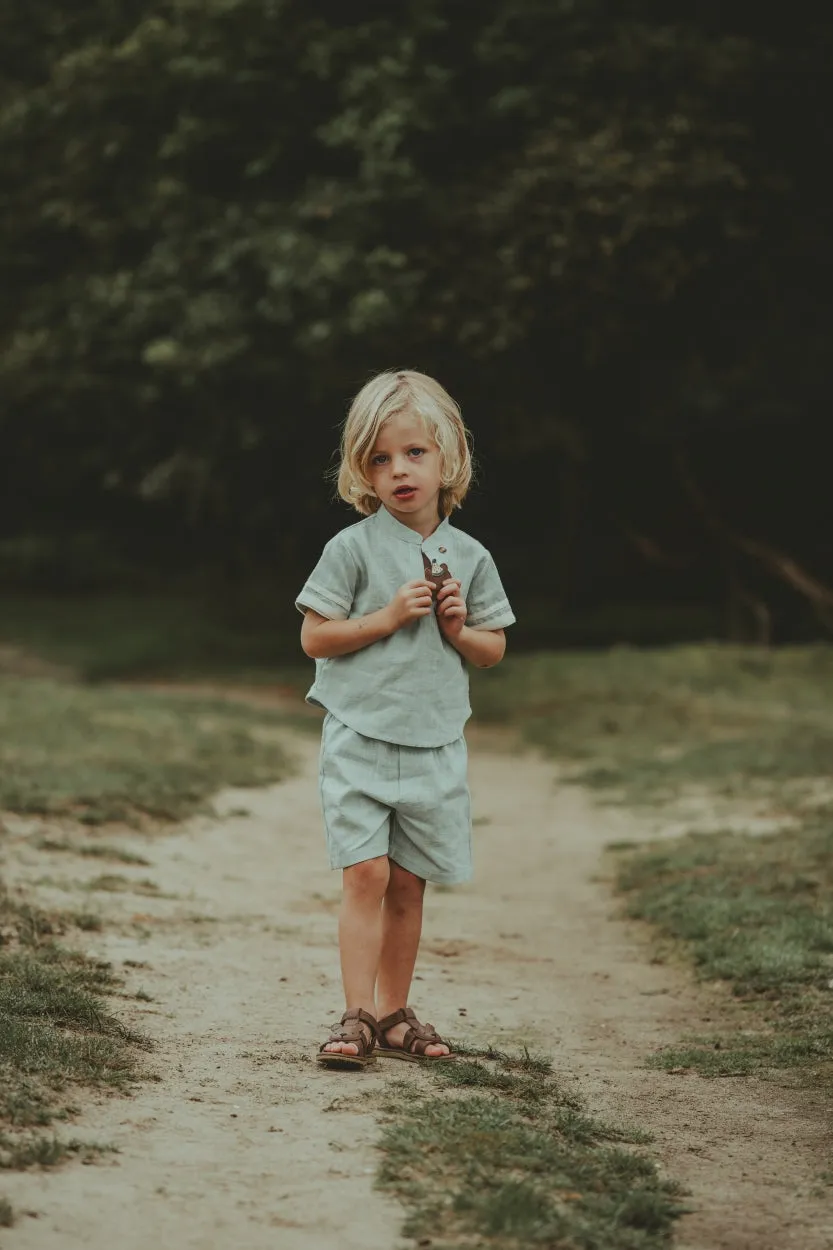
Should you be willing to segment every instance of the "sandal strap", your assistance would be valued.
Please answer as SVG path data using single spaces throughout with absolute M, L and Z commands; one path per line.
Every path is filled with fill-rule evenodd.
M 367 1012 L 359 1008 L 354 1008 L 344 1012 L 339 1024 L 332 1027 L 329 1038 L 319 1049 L 323 1052 L 328 1044 L 335 1042 L 344 1042 L 356 1045 L 361 1057 L 369 1056 L 375 1048 L 379 1039 L 379 1029 L 376 1019 Z M 369 1040 L 362 1030 L 362 1024 L 366 1025 L 370 1031 Z
M 449 1045 L 437 1032 L 433 1025 L 417 1023 L 416 1027 L 412 1027 L 407 1031 L 402 1044 L 403 1049 L 413 1054 L 424 1054 L 429 1045 Z
M 421 1024 L 412 1008 L 402 1008 L 379 1021 L 377 1027 L 381 1036 L 399 1023 L 408 1022 L 410 1026 L 407 1031 L 399 1048 L 410 1054 L 424 1055 L 429 1045 L 443 1045 L 451 1047 L 437 1032 L 431 1023 Z
M 378 1022 L 378 1029 L 380 1033 L 386 1032 L 398 1024 L 406 1021 L 417 1020 L 415 1013 L 410 1007 L 404 1007 L 390 1014 Z
M 344 1013 L 341 1023 L 350 1018 L 354 1018 L 359 1022 L 367 1025 L 371 1033 L 371 1042 L 374 1046 L 378 1040 L 379 1034 L 379 1025 L 375 1017 L 363 1009 L 359 1008 L 354 1008 Z

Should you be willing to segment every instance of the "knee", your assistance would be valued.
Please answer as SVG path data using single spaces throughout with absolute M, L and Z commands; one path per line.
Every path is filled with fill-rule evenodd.
M 352 865 L 343 870 L 343 884 L 345 892 L 354 897 L 382 899 L 386 892 L 390 878 L 390 865 L 387 856 L 381 856 Z

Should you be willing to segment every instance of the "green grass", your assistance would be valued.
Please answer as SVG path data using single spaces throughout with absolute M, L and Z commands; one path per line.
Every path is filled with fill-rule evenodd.
M 68 913 L 68 917 L 71 922 L 77 929 L 87 932 L 92 932 L 101 931 L 103 924 L 100 916 L 96 913 L 84 912 L 80 912 Z
M 49 663 L 65 667 L 89 681 L 153 677 L 208 678 L 277 682 L 298 685 L 310 674 L 299 647 L 300 618 L 293 608 L 291 588 L 281 600 L 248 594 L 245 602 L 234 602 L 225 591 L 205 594 L 95 594 L 64 596 L 4 595 L 0 642 Z
M 67 605 L 55 616 L 23 611 L 15 627 L 14 610 L 4 603 L 3 640 L 26 650 L 0 655 L 6 671 L 0 674 L 0 811 L 72 818 L 92 826 L 115 821 L 144 826 L 150 821 L 179 820 L 205 807 L 208 798 L 223 786 L 255 786 L 273 782 L 286 775 L 290 763 L 277 738 L 290 722 L 285 715 L 219 698 L 81 685 L 69 679 L 73 670 L 89 676 L 165 669 L 168 662 L 181 674 L 187 655 L 199 666 L 234 662 L 234 648 L 207 627 L 200 634 L 192 613 L 184 612 L 179 630 L 158 606 L 148 605 L 146 616 L 125 603 L 123 619 L 110 601 L 97 612 L 94 605 Z M 106 996 L 117 988 L 110 967 L 69 950 L 59 939 L 71 930 L 98 931 L 102 920 L 92 911 L 51 915 L 0 890 L 0 1168 L 50 1167 L 73 1155 L 91 1157 L 105 1148 L 55 1134 L 55 1125 L 72 1117 L 75 1090 L 91 1087 L 124 1087 L 140 1075 L 139 1054 L 148 1043 L 125 1028 L 108 1009 Z M 49 833 L 34 844 L 45 851 L 71 853 L 142 867 L 147 860 L 112 844 Z M 106 872 L 88 884 L 88 889 L 161 894 L 156 883 Z M 36 671 L 44 659 L 67 667 L 54 679 L 21 675 L 27 669 Z M 8 1204 L 1 1204 L 0 1224 L 12 1222 Z
M 54 853 L 68 853 L 90 858 L 96 858 L 140 866 L 149 866 L 150 862 L 144 857 L 108 844 L 98 843 L 87 843 L 79 844 L 63 838 L 40 837 L 35 844 L 37 849 Z
M 113 893 L 133 893 L 165 897 L 172 897 L 162 894 L 158 885 L 150 879 L 130 879 L 121 874 L 102 874 L 86 883 L 84 888 L 92 892 L 99 891 Z
M 728 1035 L 690 1038 L 651 1057 L 650 1063 L 672 1070 L 728 1077 L 790 1069 L 800 1079 L 833 1088 L 833 811 L 829 790 L 833 752 L 833 646 L 817 645 L 769 652 L 720 646 L 671 648 L 657 652 L 619 648 L 605 654 L 544 654 L 517 658 L 474 680 L 474 709 L 483 719 L 506 723 L 560 762 L 573 780 L 596 787 L 614 801 L 656 807 L 690 792 L 755 802 L 755 810 L 784 825 L 776 835 L 755 837 L 731 832 L 694 836 L 641 849 L 623 845 L 618 879 L 631 915 L 652 923 L 663 941 L 683 951 L 703 978 L 724 982 L 743 1005 L 744 1027 Z
M 650 921 L 663 936 L 682 946 L 703 978 L 725 982 L 746 1007 L 745 1029 L 726 1036 L 691 1038 L 684 1045 L 665 1048 L 650 1061 L 666 1069 L 698 1071 L 708 1076 L 727 1076 L 789 1068 L 800 1069 L 803 1077 L 833 1089 L 833 807 L 808 815 L 800 828 L 758 837 L 729 833 L 691 837 L 627 855 L 618 871 L 618 886 L 627 895 L 629 915 Z
M 379 1180 L 409 1210 L 404 1234 L 436 1249 L 475 1245 L 504 1250 L 562 1246 L 577 1250 L 658 1250 L 669 1245 L 674 1220 L 682 1212 L 679 1187 L 659 1177 L 654 1160 L 633 1146 L 645 1138 L 586 1116 L 578 1099 L 563 1089 L 544 1059 L 489 1050 L 468 1052 L 456 1063 L 428 1069 L 430 1086 L 416 1094 L 410 1084 L 387 1110 L 390 1116 L 380 1144 L 384 1155 Z
M 73 1114 L 72 1092 L 80 1087 L 102 1086 L 122 1088 L 139 1075 L 139 1055 L 148 1045 L 146 1039 L 124 1027 L 107 1008 L 104 996 L 117 987 L 110 965 L 89 958 L 62 945 L 59 939 L 73 927 L 72 917 L 44 912 L 0 890 L 0 1168 L 51 1166 L 74 1154 L 96 1152 L 102 1149 L 56 1136 L 51 1126 Z
M 116 820 L 135 824 L 142 816 L 162 820 L 180 820 L 202 807 L 207 797 L 223 786 L 256 786 L 276 781 L 288 771 L 288 759 L 276 740 L 278 728 L 287 721 L 278 713 L 223 700 L 104 687 L 84 687 L 73 683 L 0 676 L 0 808 L 17 812 L 72 816 L 92 826 Z
M 514 726 L 529 741 L 570 766 L 573 779 L 638 802 L 655 802 L 673 798 L 692 785 L 731 795 L 772 794 L 774 782 L 783 787 L 828 774 L 833 753 L 833 647 L 820 645 L 767 652 L 715 645 L 647 651 L 619 647 L 605 653 L 547 653 L 509 658 L 493 671 L 472 674 L 473 707 L 480 720 Z
M 66 1140 L 53 1136 L 33 1136 L 26 1138 L 0 1133 L 0 1168 L 7 1170 L 24 1170 L 30 1167 L 48 1168 L 56 1166 L 75 1156 L 85 1160 L 93 1160 L 113 1148 L 93 1143 L 88 1143 L 75 1138 Z
M 69 680 L 6 674 L 0 676 L 0 810 L 70 818 L 91 825 L 115 821 L 144 825 L 149 821 L 179 820 L 204 807 L 209 797 L 224 785 L 251 786 L 274 782 L 287 773 L 290 763 L 277 738 L 288 724 L 286 716 L 226 700 L 79 684 Z M 110 967 L 69 950 L 59 939 L 71 930 L 97 931 L 102 921 L 93 911 L 51 914 L 0 891 L 0 1168 L 51 1166 L 73 1155 L 91 1156 L 103 1149 L 55 1134 L 55 1124 L 72 1116 L 74 1091 L 87 1087 L 124 1087 L 140 1074 L 139 1057 L 145 1041 L 122 1026 L 108 1008 L 106 996 L 117 988 Z M 44 850 L 77 854 L 139 866 L 147 861 L 112 844 L 49 833 L 34 844 Z M 128 891 L 162 896 L 156 883 L 109 872 L 88 883 L 89 890 Z M 70 652 L 50 656 L 69 663 Z M 95 630 L 83 645 L 95 646 Z

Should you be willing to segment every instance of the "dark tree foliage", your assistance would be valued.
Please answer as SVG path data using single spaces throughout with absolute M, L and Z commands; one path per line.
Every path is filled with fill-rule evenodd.
M 302 570 L 333 523 L 323 476 L 347 398 L 371 371 L 398 363 L 434 371 L 463 402 L 485 471 L 467 520 L 510 564 L 515 591 L 571 605 L 660 596 L 729 601 L 734 631 L 766 633 L 772 604 L 788 626 L 790 604 L 806 603 L 828 621 L 827 489 L 816 429 L 829 393 L 831 242 L 828 189 L 831 20 L 789 30 L 740 4 L 670 15 L 666 4 L 588 0 L 417 0 L 399 5 L 311 0 L 86 0 L 74 6 L 34 0 L 23 13 L 0 9 L 0 383 L 0 524 L 6 536 L 47 529 L 154 533 L 235 570 L 276 562 Z

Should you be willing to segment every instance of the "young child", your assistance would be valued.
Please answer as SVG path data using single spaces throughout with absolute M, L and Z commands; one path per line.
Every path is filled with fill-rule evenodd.
M 344 870 L 339 941 L 346 1012 L 316 1057 L 324 1066 L 363 1067 L 380 1055 L 414 1061 L 442 1061 L 457 1057 L 430 1024 L 421 1024 L 407 1004 L 420 940 L 425 882 L 456 884 L 471 877 L 471 827 L 464 725 L 470 714 L 466 662 L 485 668 L 499 663 L 505 651 L 504 628 L 515 620 L 490 554 L 480 543 L 449 523 L 452 509 L 461 505 L 471 481 L 470 451 L 459 408 L 438 382 L 416 371 L 379 374 L 364 386 L 352 404 L 343 431 L 337 490 L 365 518 L 332 537 L 295 603 L 303 615 L 302 650 L 316 661 L 316 677 L 306 700 L 325 708 L 320 765 L 320 788 L 331 866 Z

